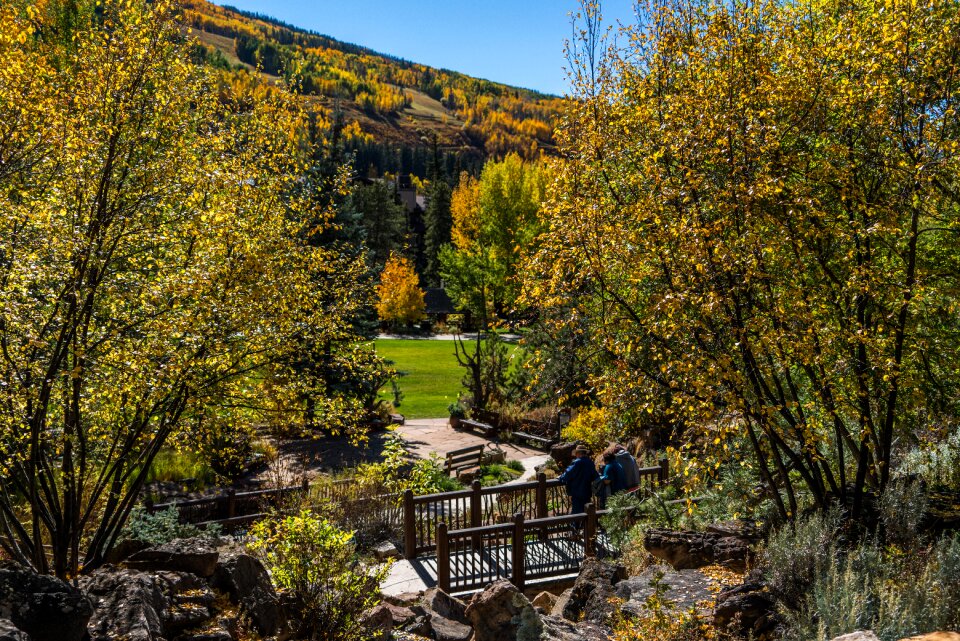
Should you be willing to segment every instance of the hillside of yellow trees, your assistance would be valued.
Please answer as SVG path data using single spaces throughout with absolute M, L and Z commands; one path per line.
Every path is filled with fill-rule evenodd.
M 198 40 L 197 53 L 227 72 L 239 75 L 260 73 L 274 80 L 282 79 L 302 94 L 310 105 L 337 115 L 348 143 L 357 154 L 357 167 L 362 171 L 399 171 L 424 174 L 427 154 L 415 152 L 436 144 L 460 167 L 479 166 L 484 160 L 514 153 L 525 159 L 534 159 L 554 148 L 553 128 L 564 101 L 558 98 L 400 59 L 295 27 L 267 17 L 213 4 L 204 0 L 184 0 L 184 22 Z

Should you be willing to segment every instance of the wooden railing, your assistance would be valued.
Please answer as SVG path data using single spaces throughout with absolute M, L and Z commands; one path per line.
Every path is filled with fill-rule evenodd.
M 437 543 L 436 534 L 439 524 L 444 524 L 448 532 L 496 526 L 511 522 L 518 513 L 528 520 L 537 520 L 568 513 L 571 508 L 570 499 L 560 479 L 548 480 L 542 472 L 535 481 L 482 488 L 479 481 L 474 481 L 470 489 L 420 496 L 416 496 L 409 490 L 403 494 L 404 557 L 411 560 L 420 554 L 434 552 Z M 670 471 L 664 458 L 657 467 L 640 468 L 639 492 L 647 493 L 666 482 Z
M 145 502 L 147 513 L 154 513 L 171 508 L 177 509 L 180 522 L 200 525 L 219 524 L 226 531 L 245 526 L 265 517 L 268 510 L 282 510 L 285 501 L 292 499 L 302 499 L 304 505 L 313 506 L 323 503 L 331 503 L 339 507 L 339 511 L 345 514 L 351 526 L 358 527 L 375 520 L 400 527 L 402 514 L 399 505 L 399 495 L 373 492 L 355 483 L 353 479 L 338 479 L 311 485 L 306 479 L 299 485 L 272 489 L 243 492 L 228 491 L 220 495 L 189 500 L 160 503 Z
M 438 588 L 448 593 L 458 593 L 481 589 L 490 583 L 502 578 L 509 580 L 522 591 L 529 580 L 551 578 L 576 573 L 585 558 L 596 554 L 598 517 L 606 512 L 598 512 L 593 504 L 588 504 L 585 513 L 528 520 L 519 513 L 508 523 L 456 530 L 450 530 L 445 522 L 438 524 L 436 551 Z

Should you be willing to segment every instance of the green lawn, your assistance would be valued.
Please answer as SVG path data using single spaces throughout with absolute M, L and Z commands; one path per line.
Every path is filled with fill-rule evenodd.
M 448 416 L 447 405 L 457 399 L 462 389 L 461 383 L 465 370 L 459 366 L 454 355 L 454 342 L 448 341 L 387 339 L 374 341 L 375 348 L 381 356 L 393 362 L 393 366 L 400 374 L 400 387 L 404 397 L 397 410 L 408 418 L 435 418 Z M 382 397 L 392 400 L 392 390 L 388 387 L 381 392 Z

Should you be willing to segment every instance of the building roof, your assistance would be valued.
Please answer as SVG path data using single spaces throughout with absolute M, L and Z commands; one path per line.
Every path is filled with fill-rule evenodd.
M 457 313 L 452 301 L 444 288 L 426 288 L 424 297 L 427 314 L 448 314 Z

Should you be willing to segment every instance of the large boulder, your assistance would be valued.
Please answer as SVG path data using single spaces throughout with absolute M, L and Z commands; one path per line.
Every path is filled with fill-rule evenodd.
M 614 609 L 612 600 L 615 595 L 615 585 L 626 577 L 625 568 L 605 562 L 594 557 L 588 557 L 582 564 L 580 573 L 562 610 L 562 616 L 572 622 L 585 621 L 602 625 L 608 625 Z
M 266 637 L 276 634 L 281 625 L 281 614 L 280 603 L 268 572 L 261 562 L 252 556 L 240 553 L 230 553 L 219 557 L 211 582 L 212 586 L 229 595 L 232 602 L 240 605 L 241 609 L 250 620 L 257 632 Z
M 392 634 L 394 622 L 390 611 L 383 603 L 365 612 L 361 615 L 360 620 L 367 632 L 369 641 L 390 641 Z
M 206 578 L 213 576 L 220 555 L 209 539 L 197 538 L 177 539 L 161 545 L 136 552 L 127 559 L 126 566 L 134 569 L 145 570 L 165 570 L 187 572 Z
M 607 641 L 612 638 L 610 630 L 602 626 L 588 622 L 574 623 L 560 617 L 550 616 L 541 617 L 543 628 L 539 641 Z
M 539 640 L 544 629 L 544 625 L 535 609 L 527 598 L 507 580 L 500 580 L 489 585 L 484 591 L 474 595 L 466 609 L 465 613 L 474 630 L 474 641 L 532 641 Z
M 12 562 L 1 562 L 0 567 L 0 618 L 9 620 L 15 628 L 27 634 L 34 641 L 81 641 L 86 635 L 87 624 L 94 610 L 90 601 L 81 591 L 54 577 L 39 574 L 28 568 Z
M 19 629 L 10 621 L 6 619 L 0 619 L 0 641 L 30 641 L 30 637 L 26 633 Z
M 735 536 L 728 536 L 715 532 L 674 531 L 659 529 L 651 529 L 646 532 L 644 539 L 644 548 L 655 557 L 668 563 L 676 569 L 695 569 L 711 565 L 719 564 L 737 572 L 744 572 L 752 558 L 752 553 L 748 540 Z
M 164 637 L 162 615 L 168 604 L 161 582 L 154 575 L 133 570 L 119 570 L 108 565 L 80 579 L 80 585 L 94 602 L 95 610 L 88 626 L 91 641 L 110 641 L 114 639 L 124 639 L 128 641 L 155 641 Z
M 717 594 L 713 620 L 714 627 L 737 637 L 750 638 L 759 641 L 775 638 L 779 620 L 776 613 L 776 603 L 771 594 L 765 590 L 765 586 L 759 583 L 746 583 Z
M 468 641 L 474 633 L 470 626 L 448 618 L 438 615 L 434 615 L 430 617 L 429 622 L 433 638 L 437 641 Z
M 438 588 L 432 588 L 425 591 L 422 601 L 422 606 L 432 615 L 437 615 L 462 623 L 468 622 L 465 615 L 466 604 L 461 600 L 451 596 Z
M 663 594 L 663 598 L 673 603 L 677 611 L 685 611 L 702 603 L 712 601 L 715 595 L 711 590 L 711 580 L 697 570 L 675 570 L 668 566 L 662 565 L 648 568 L 638 575 L 630 577 L 616 584 L 615 594 L 622 602 L 621 608 L 623 612 L 636 616 L 648 614 L 646 604 L 649 597 L 659 590 Z
M 550 451 L 550 456 L 556 463 L 559 469 L 563 470 L 572 462 L 574 450 L 579 442 L 563 442 L 551 446 Z

